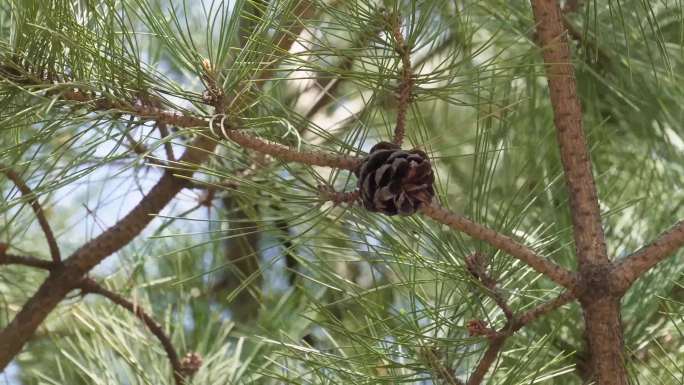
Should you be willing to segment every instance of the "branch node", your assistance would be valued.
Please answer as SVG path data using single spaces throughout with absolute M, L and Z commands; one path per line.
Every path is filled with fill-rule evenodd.
M 332 187 L 324 185 L 319 185 L 318 190 L 321 198 L 325 201 L 331 201 L 336 206 L 345 203 L 353 204 L 359 199 L 360 195 L 360 191 L 357 190 L 352 192 L 341 192 L 335 191 Z
M 478 320 L 471 320 L 467 322 L 466 327 L 470 336 L 483 336 L 491 339 L 499 337 L 499 333 L 494 329 L 488 326 L 486 322 L 482 320 L 476 319 Z
M 193 376 L 201 367 L 203 363 L 203 358 L 199 353 L 195 352 L 189 352 L 182 358 L 180 362 L 180 366 L 182 374 L 188 377 Z

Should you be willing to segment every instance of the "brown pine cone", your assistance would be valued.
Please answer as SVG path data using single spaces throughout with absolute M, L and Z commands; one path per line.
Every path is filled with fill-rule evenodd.
M 410 215 L 414 213 L 423 205 L 429 204 L 434 196 L 434 177 L 427 154 L 422 151 L 414 149 L 406 151 L 394 144 L 386 142 L 380 142 L 373 147 L 369 154 L 355 172 L 358 179 L 358 186 L 364 207 L 370 211 L 379 212 L 389 215 Z

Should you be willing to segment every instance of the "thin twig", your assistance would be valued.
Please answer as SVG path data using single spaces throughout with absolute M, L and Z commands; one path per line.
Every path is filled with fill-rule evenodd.
M 129 311 L 142 321 L 151 333 L 155 335 L 162 345 L 170 362 L 173 372 L 173 377 L 176 385 L 183 385 L 186 383 L 184 378 L 183 369 L 177 353 L 170 339 L 159 324 L 142 308 L 119 295 L 106 289 L 93 280 L 87 278 L 82 280 L 78 286 L 81 290 L 83 294 L 97 294 L 102 296 L 119 306 Z
M 264 63 L 268 63 L 265 67 L 261 69 L 253 79 L 255 84 L 258 88 L 262 88 L 266 81 L 272 78 L 275 71 L 274 67 L 291 49 L 297 39 L 305 29 L 304 20 L 311 19 L 315 16 L 318 9 L 314 1 L 309 0 L 297 0 L 296 7 L 289 13 L 293 16 L 294 20 L 289 29 L 283 29 L 277 34 L 276 51 L 263 60 Z
M 471 274 L 478 280 L 479 280 L 486 289 L 485 292 L 497 305 L 502 311 L 509 321 L 514 318 L 514 313 L 497 287 L 497 281 L 487 272 L 485 256 L 482 253 L 476 252 L 466 257 L 466 265 Z
M 581 32 L 564 16 L 563 22 L 570 36 L 581 45 L 584 46 L 586 51 L 591 53 L 595 53 L 595 63 L 601 64 L 601 67 L 604 64 L 609 64 L 611 60 L 610 56 L 593 40 L 586 36 Z
M 420 211 L 427 216 L 458 231 L 465 233 L 474 238 L 488 243 L 498 249 L 503 251 L 525 263 L 532 268 L 555 282 L 568 289 L 573 290 L 576 285 L 575 278 L 573 273 L 545 258 L 539 255 L 529 247 L 522 244 L 505 235 L 484 226 L 456 213 L 452 212 L 436 203 L 431 203 L 433 204 L 421 207 Z
M 605 265 L 609 263 L 602 225 L 597 193 L 591 167 L 591 163 L 582 121 L 582 109 L 578 94 L 568 41 L 558 0 L 532 0 L 532 7 L 536 22 L 537 34 L 542 50 L 550 92 L 550 98 L 554 113 L 554 119 L 565 177 L 569 192 L 573 231 L 580 270 L 591 269 L 592 265 Z
M 466 258 L 466 264 L 471 274 L 481 282 L 488 290 L 488 294 L 503 311 L 507 319 L 506 325 L 498 331 L 491 330 L 481 321 L 472 321 L 472 328 L 477 331 L 479 335 L 487 336 L 489 340 L 489 346 L 480 360 L 475 370 L 471 375 L 466 385 L 479 385 L 497 358 L 507 338 L 524 326 L 542 316 L 574 299 L 574 297 L 570 291 L 566 291 L 558 297 L 542 304 L 518 316 L 514 314 L 504 297 L 498 293 L 496 280 L 491 277 L 486 270 L 486 261 L 483 254 L 475 253 Z
M 173 150 L 172 145 L 170 140 L 168 140 L 169 135 L 168 126 L 164 123 L 157 123 L 156 126 L 160 133 L 160 138 L 163 142 L 164 147 L 167 159 L 167 162 L 171 163 L 175 161 L 175 155 Z
M 0 164 L 0 170 L 14 183 L 25 198 L 27 198 L 33 210 L 47 241 L 53 262 L 57 263 L 61 262 L 61 254 L 53 232 L 46 217 L 43 209 L 38 200 L 38 198 L 19 175 L 10 168 L 4 165 Z
M 650 244 L 642 248 L 621 261 L 616 267 L 612 274 L 612 278 L 614 282 L 614 290 L 618 293 L 623 293 L 641 276 L 649 270 L 684 246 L 684 220 L 681 220 L 667 231 L 663 233 Z
M 342 84 L 344 79 L 342 76 L 337 76 L 322 85 L 322 89 L 317 98 L 308 111 L 303 115 L 307 120 L 311 118 L 332 101 L 335 93 Z M 384 20 L 384 16 L 380 13 L 369 19 L 374 21 L 368 30 L 360 34 L 358 43 L 354 46 L 361 48 L 366 48 L 373 37 L 379 34 L 384 28 L 384 23 L 378 21 Z M 352 69 L 356 55 L 344 55 L 341 61 L 337 66 L 336 73 L 343 73 Z M 336 76 L 333 72 L 331 75 Z
M 401 20 L 399 15 L 390 18 L 391 35 L 395 43 L 395 49 L 400 57 L 402 64 L 402 69 L 397 102 L 398 106 L 397 117 L 393 140 L 393 142 L 401 147 L 405 134 L 406 116 L 410 104 L 413 85 L 413 77 L 410 58 L 410 50 L 405 41 L 401 31 Z
M 566 1 L 563 7 L 562 11 L 564 14 L 573 13 L 579 10 L 579 9 L 582 5 L 580 0 L 566 0 Z
M 447 385 L 464 385 L 464 383 L 457 378 L 454 372 L 451 368 L 444 366 L 442 362 L 442 358 L 436 354 L 435 349 L 431 347 L 425 347 L 422 352 L 426 359 L 432 370 L 438 378 L 442 379 Z
M 143 144 L 134 139 L 132 135 L 128 131 L 124 132 L 124 137 L 128 140 L 129 144 L 129 148 L 136 154 L 143 157 L 143 159 L 153 165 L 164 167 L 168 166 L 167 163 L 149 155 L 149 151 L 147 147 Z

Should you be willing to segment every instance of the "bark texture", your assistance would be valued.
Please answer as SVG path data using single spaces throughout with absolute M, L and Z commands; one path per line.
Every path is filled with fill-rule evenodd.
M 594 381 L 601 385 L 629 385 L 628 377 L 625 366 L 624 348 L 622 328 L 620 313 L 620 299 L 612 296 L 603 296 L 599 299 L 591 302 L 581 301 L 584 311 L 585 330 L 590 362 L 590 369 Z
M 613 277 L 613 265 L 608 258 L 603 230 L 597 193 L 591 166 L 590 156 L 583 127 L 581 104 L 578 95 L 567 34 L 558 0 L 532 0 L 532 7 L 536 24 L 536 29 L 544 60 L 561 159 L 569 195 L 574 238 L 579 271 L 577 293 L 583 308 L 585 324 L 585 336 L 590 359 L 590 365 L 597 385 L 622 385 L 628 383 L 625 365 L 622 326 L 620 318 L 620 297 L 615 295 L 610 283 Z
M 662 234 L 650 244 L 644 247 L 628 257 L 618 264 L 614 272 L 614 285 L 613 289 L 618 293 L 622 294 L 642 275 L 662 261 L 673 254 L 684 245 L 684 220 L 681 220 L 667 231 Z
M 531 3 L 537 24 L 537 34 L 541 44 L 554 114 L 554 120 L 566 182 L 569 192 L 571 214 L 574 231 L 575 244 L 580 270 L 590 269 L 592 264 L 602 264 L 608 261 L 596 189 L 592 172 L 591 163 L 582 122 L 582 110 L 576 87 L 575 75 L 560 7 L 557 0 L 536 0 Z

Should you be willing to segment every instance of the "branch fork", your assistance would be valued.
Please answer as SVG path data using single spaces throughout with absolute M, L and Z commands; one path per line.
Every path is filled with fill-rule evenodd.
M 517 331 L 529 323 L 546 314 L 570 302 L 575 298 L 572 292 L 567 291 L 551 301 L 546 302 L 520 315 L 515 314 L 505 299 L 496 291 L 497 283 L 486 271 L 486 259 L 483 254 L 475 253 L 466 258 L 466 265 L 470 273 L 488 289 L 487 294 L 491 297 L 506 316 L 507 322 L 501 329 L 497 330 L 489 326 L 482 320 L 472 320 L 467 323 L 466 328 L 471 336 L 481 336 L 487 338 L 489 342 L 487 349 L 481 358 L 475 370 L 470 377 L 466 385 L 480 385 L 492 365 L 495 361 L 504 345 L 505 341 Z

